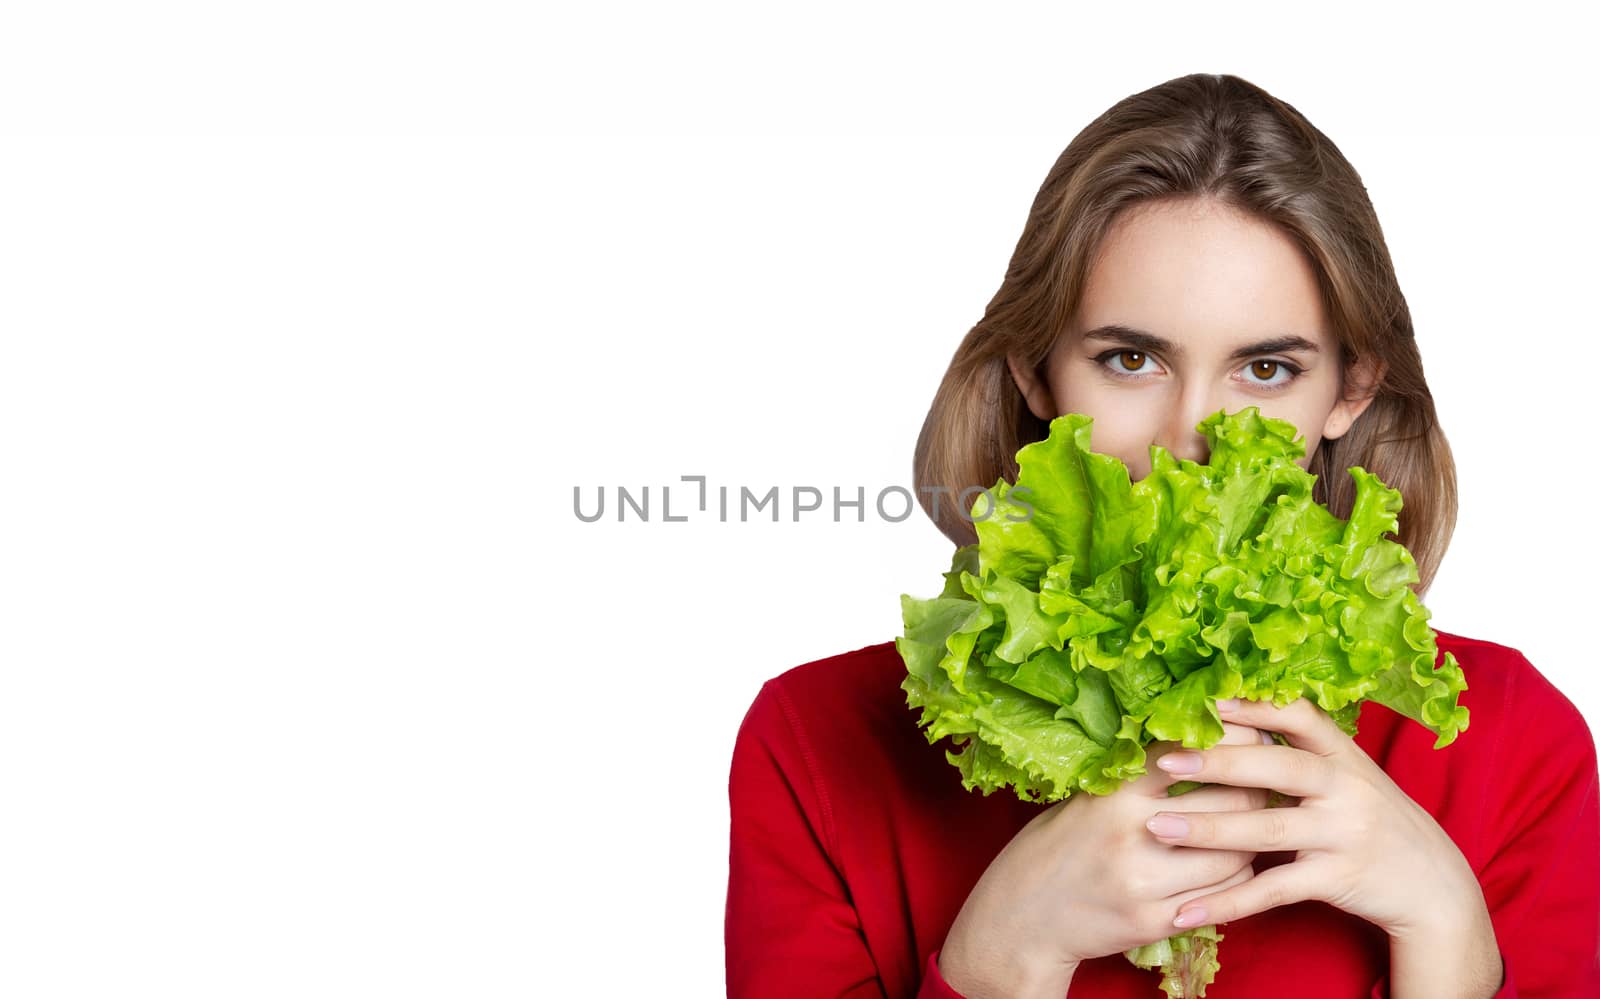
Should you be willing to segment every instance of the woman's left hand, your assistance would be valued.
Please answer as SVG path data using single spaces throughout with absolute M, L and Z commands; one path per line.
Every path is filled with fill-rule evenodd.
M 1290 745 L 1223 746 L 1165 754 L 1156 765 L 1182 778 L 1235 786 L 1271 789 L 1300 799 L 1297 806 L 1244 811 L 1191 813 L 1162 812 L 1187 821 L 1188 833 L 1161 836 L 1154 817 L 1150 829 L 1161 841 L 1176 846 L 1263 852 L 1295 851 L 1295 861 L 1262 871 L 1250 880 L 1213 895 L 1186 901 L 1174 925 L 1189 927 L 1230 921 L 1301 900 L 1320 900 L 1377 925 L 1397 940 L 1437 931 L 1460 933 L 1462 926 L 1488 926 L 1487 908 L 1474 872 L 1454 842 L 1429 813 L 1409 797 L 1322 709 L 1303 697 L 1279 709 L 1269 701 L 1241 700 L 1233 711 L 1217 702 L 1225 721 L 1283 734 Z M 1187 757 L 1199 764 L 1195 770 L 1173 769 Z

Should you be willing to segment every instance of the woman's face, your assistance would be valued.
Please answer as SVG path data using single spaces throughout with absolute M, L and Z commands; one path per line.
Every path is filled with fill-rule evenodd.
M 1123 460 L 1135 480 L 1149 473 L 1149 444 L 1160 444 L 1177 457 L 1206 462 L 1209 444 L 1194 427 L 1211 413 L 1257 405 L 1263 415 L 1291 422 L 1305 438 L 1305 467 L 1321 440 L 1342 436 L 1371 400 L 1343 401 L 1339 346 L 1328 327 L 1312 265 L 1291 239 L 1273 226 L 1211 200 L 1139 204 L 1120 215 L 1103 241 L 1074 324 L 1058 338 L 1039 373 L 1010 360 L 1011 370 L 1033 413 L 1044 421 L 1072 411 L 1093 417 L 1092 447 Z M 1371 379 L 1365 364 L 1350 372 L 1351 395 Z

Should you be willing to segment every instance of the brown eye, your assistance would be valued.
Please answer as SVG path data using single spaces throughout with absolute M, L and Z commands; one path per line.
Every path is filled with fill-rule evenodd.
M 1139 371 L 1144 365 L 1145 356 L 1142 352 L 1136 351 L 1124 351 L 1119 353 L 1118 357 L 1122 367 L 1129 371 Z
M 1281 366 L 1279 362 L 1271 361 L 1257 361 L 1252 364 L 1252 372 L 1264 380 L 1268 380 L 1274 376 Z

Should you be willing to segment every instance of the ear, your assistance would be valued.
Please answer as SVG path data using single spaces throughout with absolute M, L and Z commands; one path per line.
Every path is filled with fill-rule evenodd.
M 1322 439 L 1335 439 L 1343 436 L 1375 398 L 1386 368 L 1375 358 L 1365 357 L 1345 367 L 1341 395 L 1326 419 L 1322 435 Z
M 1010 373 L 1034 416 L 1047 423 L 1059 415 L 1054 406 L 1054 401 L 1047 382 L 1040 376 L 1038 370 L 1023 363 L 1014 355 L 1008 354 L 1006 360 Z

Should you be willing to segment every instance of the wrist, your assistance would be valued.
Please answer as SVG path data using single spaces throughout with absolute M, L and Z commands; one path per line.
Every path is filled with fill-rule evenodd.
M 1480 894 L 1477 906 L 1442 906 L 1428 922 L 1417 924 L 1403 931 L 1390 933 L 1390 965 L 1391 995 L 1396 999 L 1407 999 L 1445 995 L 1458 996 L 1464 999 L 1491 999 L 1504 985 L 1504 969 L 1494 928 Z
M 1438 933 L 1456 937 L 1477 932 L 1490 925 L 1487 902 L 1476 874 L 1463 854 L 1450 842 L 1448 862 L 1423 875 L 1428 890 L 1409 893 L 1409 899 L 1414 908 L 1399 915 L 1393 925 L 1380 924 L 1391 940 L 1425 939 Z
M 968 999 L 1060 999 L 1066 992 L 1078 966 L 1077 961 L 1029 962 L 1014 952 L 990 951 L 981 955 L 981 959 L 971 957 L 956 943 L 947 940 L 936 961 L 940 975 L 948 986 Z
M 1384 928 L 1392 943 L 1446 939 L 1454 941 L 1494 935 L 1493 926 L 1481 887 L 1473 876 L 1459 892 L 1445 898 L 1433 895 L 1425 911 L 1411 914 L 1405 922 Z

